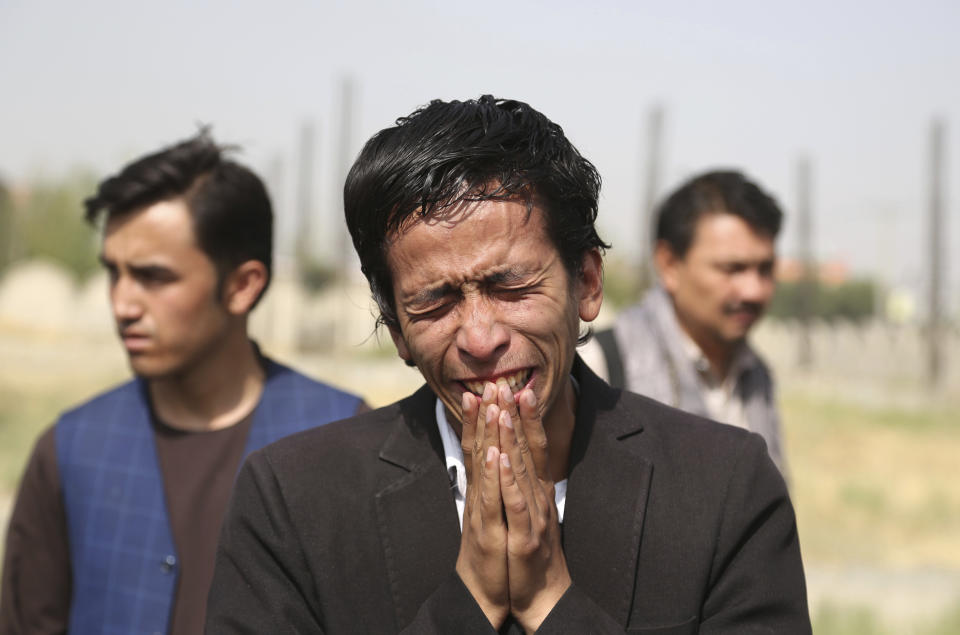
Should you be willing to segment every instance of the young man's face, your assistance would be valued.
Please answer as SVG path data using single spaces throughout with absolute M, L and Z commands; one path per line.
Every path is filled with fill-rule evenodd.
M 510 201 L 485 201 L 465 203 L 444 219 L 417 220 L 393 237 L 387 251 L 399 326 L 391 332 L 401 358 L 415 363 L 432 389 L 451 412 L 459 417 L 464 390 L 481 395 L 484 382 L 506 377 L 516 395 L 526 385 L 533 389 L 547 421 L 568 385 L 568 377 L 574 356 L 580 320 L 593 321 L 602 302 L 602 272 L 599 252 L 591 251 L 584 258 L 584 274 L 573 282 L 545 230 L 542 211 L 535 207 L 529 215 L 525 203 Z
M 657 247 L 657 262 L 664 287 L 673 299 L 679 322 L 689 335 L 702 346 L 706 342 L 714 346 L 731 347 L 743 341 L 749 330 L 762 314 L 773 294 L 775 287 L 773 275 L 775 255 L 773 238 L 756 232 L 739 216 L 721 212 L 705 214 L 697 223 L 691 245 L 684 257 L 677 257 L 664 242 Z
M 135 373 L 149 379 L 173 376 L 189 370 L 220 343 L 226 335 L 230 315 L 217 296 L 218 276 L 213 263 L 196 243 L 191 216 L 185 202 L 179 198 L 161 202 L 109 219 L 104 232 L 102 261 L 109 274 L 111 306 L 121 339 Z

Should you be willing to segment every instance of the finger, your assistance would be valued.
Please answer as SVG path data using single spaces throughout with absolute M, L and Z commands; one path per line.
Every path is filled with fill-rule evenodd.
M 485 386 L 481 413 L 483 422 L 484 422 L 482 444 L 482 451 L 485 457 L 488 447 L 493 446 L 500 450 L 499 431 L 497 423 L 500 413 L 500 409 L 497 404 L 497 390 L 494 384 L 488 382 Z
M 515 469 L 507 452 L 501 452 L 500 457 L 500 479 L 501 493 L 508 531 L 508 540 L 519 540 L 524 543 L 532 532 L 532 524 L 528 498 L 522 492 L 516 477 Z
M 501 411 L 499 421 L 502 453 L 506 455 L 511 466 L 511 480 L 524 502 L 523 509 L 517 508 L 516 513 L 526 513 L 528 523 L 530 514 L 534 514 L 543 508 L 546 498 L 537 494 L 537 490 L 542 489 L 540 483 L 535 481 L 535 475 L 532 469 L 532 465 L 528 465 L 529 453 L 525 456 L 521 447 L 516 438 L 513 419 L 507 411 Z M 504 496 L 504 504 L 506 505 L 508 499 Z M 504 488 L 502 483 L 501 492 L 504 495 Z M 507 515 L 508 525 L 510 520 L 510 514 Z
M 520 421 L 520 416 L 518 409 L 517 404 L 512 391 L 505 379 L 501 378 L 497 380 L 497 402 L 500 408 L 507 411 L 511 416 L 514 421 Z
M 549 472 L 548 449 L 547 439 L 534 392 L 527 387 L 519 394 L 519 415 L 520 425 L 516 425 L 516 433 L 519 443 L 524 444 L 529 448 L 535 474 L 543 482 L 553 482 Z
M 461 411 L 461 447 L 464 459 L 463 461 L 466 474 L 466 479 L 468 491 L 472 482 L 473 468 L 472 452 L 477 432 L 477 419 L 479 415 L 480 401 L 475 395 L 469 392 L 464 392 L 462 396 Z
M 487 383 L 484 390 L 484 402 L 487 402 L 483 418 L 484 423 L 482 444 L 484 479 L 481 492 L 483 499 L 483 521 L 486 526 L 503 526 L 502 506 L 499 484 L 499 464 L 500 444 L 498 420 L 501 411 L 496 403 L 496 388 L 494 384 Z
M 509 442 L 501 438 L 501 449 L 512 452 L 510 458 L 514 465 L 514 471 L 522 467 L 532 474 L 536 474 L 534 462 L 525 436 L 522 429 L 515 432 L 512 424 L 519 424 L 521 420 L 516 401 L 511 390 L 505 380 L 499 380 L 503 383 L 498 382 L 498 406 L 510 415 L 509 420 L 511 422 L 509 434 Z M 513 453 L 510 446 L 515 446 L 519 453 Z
M 484 467 L 481 478 L 480 489 L 480 506 L 481 520 L 484 528 L 495 528 L 503 525 L 502 499 L 500 489 L 500 453 L 496 445 L 489 445 L 486 450 L 484 458 Z M 487 420 L 487 427 L 497 429 L 496 421 Z M 494 416 L 491 407 L 488 411 L 488 417 Z
M 486 424 L 487 418 L 487 409 L 494 404 L 496 397 L 491 383 L 484 387 L 484 391 L 480 401 L 476 418 L 476 429 L 472 444 L 469 448 L 462 443 L 462 448 L 464 452 L 464 461 L 472 461 L 473 474 L 482 474 L 484 467 L 486 448 L 490 445 L 486 438 L 489 432 L 489 428 Z

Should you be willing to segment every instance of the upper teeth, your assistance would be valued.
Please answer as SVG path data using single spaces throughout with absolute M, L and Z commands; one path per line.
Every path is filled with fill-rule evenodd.
M 506 381 L 512 392 L 516 393 L 525 386 L 529 378 L 530 373 L 530 369 L 524 369 L 497 379 L 498 384 L 501 379 Z M 463 381 L 464 385 L 472 392 L 478 395 L 482 395 L 484 386 L 488 381 Z

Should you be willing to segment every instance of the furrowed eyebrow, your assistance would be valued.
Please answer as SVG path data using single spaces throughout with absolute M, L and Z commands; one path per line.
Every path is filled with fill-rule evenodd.
M 441 299 L 457 292 L 456 286 L 450 284 L 446 284 L 422 290 L 418 292 L 408 299 L 408 303 L 416 305 L 425 305 L 433 303 Z
M 512 269 L 508 269 L 503 271 L 493 273 L 483 279 L 486 285 L 494 285 L 513 284 L 523 282 L 529 275 L 525 272 Z
M 421 290 L 409 298 L 408 303 L 415 305 L 429 305 L 451 295 L 459 293 L 458 287 L 450 282 L 433 288 Z M 484 286 L 492 286 L 516 284 L 523 282 L 529 277 L 529 273 L 525 271 L 519 271 L 515 269 L 506 269 L 506 270 L 494 272 L 481 279 Z

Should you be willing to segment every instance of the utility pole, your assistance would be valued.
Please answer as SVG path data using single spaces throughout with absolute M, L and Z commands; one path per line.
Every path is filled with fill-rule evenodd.
M 302 280 L 305 270 L 312 258 L 310 251 L 311 247 L 312 217 L 314 213 L 313 193 L 314 185 L 314 161 L 316 137 L 312 120 L 305 120 L 301 127 L 299 139 L 297 195 L 296 210 L 297 208 L 294 254 L 298 275 Z
M 355 107 L 355 84 L 352 76 L 348 75 L 341 78 L 339 90 L 339 116 L 338 157 L 335 169 L 335 183 L 334 192 L 337 202 L 333 207 L 337 217 L 331 227 L 337 228 L 335 235 L 336 239 L 335 252 L 337 259 L 336 267 L 339 279 L 346 284 L 348 280 L 352 258 L 352 243 L 343 218 L 342 195 L 343 186 L 351 164 L 353 121 L 353 115 Z
M 265 173 L 265 178 L 274 213 L 274 253 L 283 257 L 289 256 L 291 252 L 290 248 L 291 228 L 289 222 L 284 185 L 284 161 L 282 155 L 277 153 L 268 162 Z
M 351 325 L 352 317 L 350 311 L 351 304 L 349 296 L 352 266 L 354 262 L 352 243 L 345 223 L 342 193 L 344 184 L 351 164 L 353 120 L 355 105 L 355 84 L 352 76 L 346 75 L 341 78 L 339 85 L 339 117 L 337 159 L 334 168 L 334 203 L 331 208 L 335 216 L 331 223 L 334 247 L 336 279 L 341 287 L 339 293 L 340 297 L 332 326 L 332 344 L 334 348 L 346 345 L 350 340 Z
M 809 370 L 813 364 L 811 328 L 817 283 L 816 265 L 814 261 L 812 243 L 811 194 L 811 168 L 809 159 L 805 156 L 801 156 L 797 163 L 797 220 L 798 252 L 801 268 L 801 275 L 798 287 L 798 319 L 799 323 L 798 354 L 798 364 L 801 369 Z
M 929 202 L 930 220 L 927 250 L 930 255 L 930 270 L 929 274 L 930 296 L 928 334 L 928 384 L 933 391 L 940 387 L 944 370 L 943 347 L 943 282 L 945 277 L 943 251 L 943 236 L 946 230 L 943 209 L 943 180 L 945 124 L 942 120 L 935 118 L 932 123 L 930 141 L 930 197 Z
M 663 108 L 659 105 L 655 105 L 648 111 L 647 127 L 645 143 L 644 188 L 642 207 L 640 211 L 639 254 L 640 274 L 638 291 L 641 293 L 653 284 L 652 248 L 655 229 L 653 225 L 654 211 L 659 191 L 662 163 L 662 142 Z

